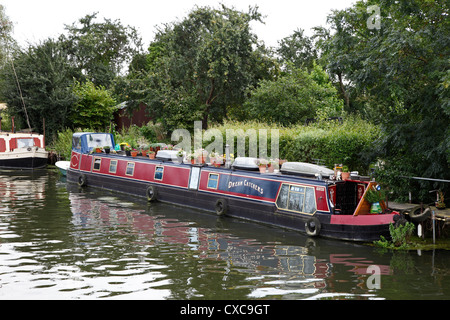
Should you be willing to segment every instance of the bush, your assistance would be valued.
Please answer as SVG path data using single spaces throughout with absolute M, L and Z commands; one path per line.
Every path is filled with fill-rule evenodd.
M 411 222 L 407 222 L 402 225 L 395 226 L 391 223 L 389 226 L 389 228 L 391 239 L 390 241 L 385 238 L 386 237 L 380 236 L 382 239 L 373 243 L 384 248 L 397 249 L 406 249 L 408 245 L 410 239 L 415 229 L 415 225 Z
M 241 128 L 244 133 L 250 129 L 254 129 L 258 135 L 259 129 L 267 129 L 268 140 L 267 144 L 269 157 L 271 142 L 270 129 L 279 129 L 279 148 L 280 158 L 290 161 L 297 161 L 314 163 L 318 159 L 322 159 L 326 166 L 333 168 L 335 163 L 341 163 L 347 165 L 351 171 L 356 170 L 363 174 L 367 172 L 370 164 L 371 159 L 366 157 L 372 147 L 380 136 L 380 131 L 378 127 L 363 120 L 357 117 L 349 117 L 343 121 L 343 125 L 333 121 L 329 122 L 321 122 L 308 125 L 295 125 L 287 127 L 281 126 L 271 126 L 267 124 L 254 121 L 252 122 L 226 122 L 222 125 L 215 126 L 213 129 L 217 129 L 222 133 L 224 143 L 226 140 L 226 129 L 232 129 L 236 131 Z M 246 155 L 248 155 L 248 137 L 246 137 Z M 204 141 L 204 147 L 208 145 L 211 141 Z M 235 142 L 234 150 L 236 151 L 237 138 Z

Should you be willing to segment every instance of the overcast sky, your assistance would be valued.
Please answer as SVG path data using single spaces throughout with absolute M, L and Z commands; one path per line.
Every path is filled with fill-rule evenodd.
M 241 11 L 247 11 L 249 7 L 257 5 L 261 14 L 265 16 L 264 20 L 265 24 L 252 24 L 252 28 L 260 40 L 264 41 L 267 46 L 276 46 L 278 41 L 292 34 L 294 30 L 301 28 L 310 36 L 312 27 L 326 24 L 326 18 L 332 9 L 343 9 L 351 6 L 357 0 L 233 0 L 146 0 L 70 0 L 0 0 L 0 4 L 5 7 L 6 14 L 14 24 L 14 38 L 22 45 L 29 43 L 35 43 L 50 37 L 54 38 L 64 32 L 64 25 L 70 25 L 87 14 L 98 12 L 102 22 L 103 17 L 114 20 L 119 19 L 123 24 L 135 27 L 139 32 L 145 44 L 148 45 L 153 39 L 156 26 L 184 18 L 195 5 L 219 7 L 220 2 Z

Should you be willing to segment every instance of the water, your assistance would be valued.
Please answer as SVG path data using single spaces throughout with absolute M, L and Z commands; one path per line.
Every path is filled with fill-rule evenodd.
M 450 251 L 408 252 L 384 252 L 372 247 L 339 241 L 309 238 L 298 233 L 228 218 L 221 218 L 200 211 L 159 203 L 148 204 L 145 200 L 89 188 L 83 189 L 67 183 L 55 170 L 44 170 L 34 173 L 0 172 L 0 299 L 89 299 L 234 300 L 363 299 L 433 299 L 446 300 L 450 298 Z

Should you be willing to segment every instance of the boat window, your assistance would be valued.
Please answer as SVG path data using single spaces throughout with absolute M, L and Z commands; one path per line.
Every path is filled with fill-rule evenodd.
M 314 213 L 316 210 L 316 204 L 315 197 L 315 193 L 313 188 L 306 188 L 305 197 L 304 212 L 307 213 Z
M 164 167 L 161 166 L 157 166 L 155 170 L 155 174 L 154 179 L 157 180 L 163 180 L 163 177 Z
M 100 170 L 101 162 L 101 158 L 94 158 L 94 161 L 93 170 L 98 171 Z
M 313 188 L 300 186 L 283 184 L 279 193 L 276 204 L 278 208 L 293 211 L 306 213 L 313 214 L 316 210 L 315 193 Z
M 208 182 L 207 187 L 207 188 L 212 189 L 217 189 L 218 185 L 219 175 L 217 174 L 209 174 Z
M 304 201 L 304 193 L 293 192 L 292 189 L 289 193 L 289 199 L 288 208 L 289 210 L 298 211 L 302 212 Z
M 125 174 L 131 176 L 133 176 L 134 172 L 135 164 L 134 162 L 128 162 L 127 165 Z
M 111 139 L 111 135 L 110 134 L 102 133 L 95 133 L 91 134 L 88 134 L 86 137 L 89 150 L 95 149 L 98 146 L 107 146 L 114 147 Z
M 117 160 L 111 160 L 109 170 L 110 173 L 116 173 L 117 169 Z
M 34 139 L 32 138 L 20 138 L 18 139 L 17 140 L 17 148 L 25 148 L 34 146 Z
M 280 208 L 287 208 L 289 186 L 285 184 L 283 184 L 280 191 L 277 201 L 277 206 Z

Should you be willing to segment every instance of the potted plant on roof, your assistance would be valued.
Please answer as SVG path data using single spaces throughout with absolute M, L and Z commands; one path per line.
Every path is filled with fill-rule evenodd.
M 110 146 L 104 146 L 103 149 L 104 149 L 106 154 L 109 154 L 110 152 Z
M 148 153 L 149 158 L 151 159 L 155 159 L 156 152 L 154 150 L 150 150 Z
M 219 167 L 224 163 L 224 159 L 223 156 L 219 155 L 216 155 L 215 160 L 213 165 L 215 166 L 213 167 Z
M 132 148 L 128 145 L 125 145 L 124 148 L 126 155 L 127 156 L 131 156 L 131 152 Z
M 342 168 L 342 171 L 341 176 L 342 180 L 348 180 L 350 178 L 350 174 L 349 169 L 348 167 L 344 165 Z
M 190 153 L 187 157 L 187 159 L 192 163 L 190 164 L 195 164 L 196 155 L 194 153 Z
M 266 167 L 268 163 L 268 160 L 264 159 L 260 159 L 259 162 L 259 169 L 260 173 L 265 173 L 266 171 Z
M 183 149 L 179 149 L 177 153 L 177 159 L 178 163 L 181 163 L 179 164 L 183 163 L 184 159 L 184 157 L 185 153 L 184 153 Z
M 271 159 L 270 159 L 267 165 L 267 170 L 268 168 L 269 173 L 273 173 L 275 168 L 275 166 L 278 162 L 278 159 L 275 160 Z

